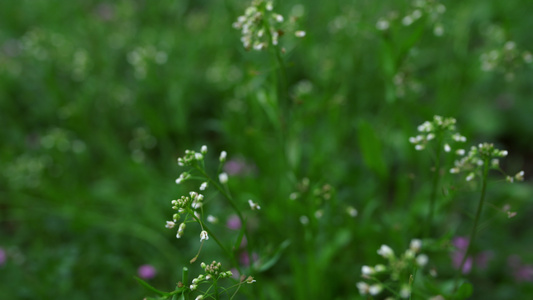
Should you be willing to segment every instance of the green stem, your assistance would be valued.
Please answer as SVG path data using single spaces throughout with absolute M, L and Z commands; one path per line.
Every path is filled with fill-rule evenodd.
M 214 180 L 200 167 L 196 167 L 199 172 L 214 186 L 215 186 L 220 193 L 226 198 L 236 213 L 243 227 L 244 235 L 249 242 L 248 235 L 246 229 L 246 224 L 245 220 L 241 211 L 238 207 L 229 193 L 219 184 Z M 241 275 L 242 271 L 233 253 L 226 249 L 214 234 L 204 225 L 204 229 L 207 231 L 210 236 L 212 236 L 215 241 L 224 252 L 228 255 L 232 262 Z M 248 249 L 250 259 L 252 257 L 250 249 Z
M 433 174 L 432 188 L 430 196 L 429 210 L 425 224 L 426 224 L 423 235 L 426 239 L 430 236 L 433 223 L 434 210 L 438 188 L 440 176 L 441 157 L 442 147 L 442 134 L 439 134 L 437 145 L 436 157 L 434 175 Z
M 474 221 L 474 223 L 470 235 L 468 246 L 457 272 L 455 283 L 455 289 L 457 291 L 459 278 L 462 273 L 463 268 L 470 253 L 475 239 L 479 221 L 485 199 L 489 167 L 490 169 L 490 159 L 486 158 L 484 161 L 484 165 L 482 183 L 482 187 L 481 194 Z
M 213 282 L 213 284 L 215 292 L 215 299 L 219 300 L 217 299 L 219 299 L 219 293 L 218 288 L 217 279 L 214 279 Z
M 208 175 L 202 168 L 198 167 L 195 168 L 203 175 L 201 176 L 203 176 L 208 179 L 209 182 L 219 190 L 219 191 L 228 201 L 237 214 L 243 225 L 244 223 L 244 219 L 242 214 L 240 210 L 229 193 L 219 184 Z

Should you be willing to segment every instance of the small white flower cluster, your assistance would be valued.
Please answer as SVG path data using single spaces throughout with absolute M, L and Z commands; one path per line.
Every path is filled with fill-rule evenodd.
M 191 285 L 188 287 L 193 291 L 197 289 L 199 284 L 203 282 L 208 281 L 214 278 L 216 279 L 223 278 L 228 278 L 233 275 L 231 271 L 222 271 L 220 262 L 213 261 L 210 265 L 208 265 L 202 261 L 201 265 L 202 268 L 205 272 L 205 274 L 201 274 L 197 277 L 193 279 Z M 202 297 L 201 299 L 203 299 L 203 295 Z
M 378 282 L 371 285 L 363 281 L 357 283 L 356 285 L 361 295 L 366 295 L 368 294 L 374 296 L 380 294 L 384 287 L 382 279 L 384 275 L 388 275 L 393 282 L 398 282 L 402 278 L 408 278 L 413 266 L 423 267 L 428 263 L 428 259 L 427 255 L 419 253 L 422 247 L 422 241 L 418 239 L 411 240 L 409 248 L 404 253 L 401 257 L 396 257 L 394 252 L 388 245 L 382 245 L 377 251 L 377 253 L 388 261 L 388 265 L 379 264 L 373 267 L 365 265 L 361 268 L 362 277 L 366 279 L 371 279 Z M 403 298 L 409 298 L 411 293 L 411 288 L 408 282 L 406 283 L 393 284 L 388 287 L 394 288 L 397 287 L 399 295 Z
M 187 219 L 190 213 L 194 214 L 196 218 L 200 219 L 200 214 L 196 211 L 202 207 L 203 203 L 204 196 L 196 192 L 193 191 L 189 193 L 189 197 L 183 196 L 179 199 L 171 201 L 173 211 L 174 210 L 179 211 L 173 215 L 173 221 L 166 221 L 165 227 L 170 229 L 175 227 L 176 223 L 180 220 L 180 215 L 185 214 Z M 183 235 L 186 226 L 185 221 L 180 224 L 176 237 L 180 239 Z M 200 237 L 201 237 L 201 241 L 206 240 L 209 238 L 206 231 L 202 231 Z
M 184 156 L 177 159 L 178 165 L 181 166 L 192 166 L 198 163 L 198 162 L 202 162 L 204 158 L 204 156 L 207 152 L 207 148 L 205 145 L 201 147 L 201 152 L 196 152 L 192 150 L 186 150 Z
M 467 172 L 466 181 L 471 181 L 480 173 L 485 162 L 490 163 L 490 167 L 494 169 L 499 169 L 499 158 L 506 157 L 509 153 L 505 150 L 500 150 L 495 148 L 493 144 L 489 143 L 481 143 L 476 147 L 472 146 L 468 154 L 461 159 L 455 161 L 454 166 L 449 172 L 455 174 L 462 172 Z M 520 171 L 514 177 L 507 176 L 507 181 L 514 182 L 514 180 L 521 181 L 523 180 L 524 171 Z
M 376 28 L 381 31 L 388 30 L 392 22 L 401 19 L 401 24 L 406 27 L 411 25 L 425 16 L 427 17 L 428 21 L 433 27 L 433 31 L 436 36 L 442 36 L 444 33 L 444 29 L 441 22 L 442 14 L 446 12 L 446 7 L 442 4 L 435 0 L 414 0 L 412 3 L 407 13 L 402 17 L 396 12 L 389 13 L 387 16 L 379 19 L 376 24 Z
M 409 138 L 409 142 L 415 145 L 415 149 L 419 151 L 425 149 L 429 141 L 433 140 L 437 137 L 443 138 L 445 152 L 450 152 L 452 148 L 449 143 L 452 141 L 455 142 L 466 142 L 466 138 L 458 133 L 457 134 L 455 125 L 456 121 L 454 118 L 444 118 L 435 114 L 432 121 L 426 121 L 422 124 L 418 126 L 418 130 L 421 134 Z M 456 149 L 456 155 L 464 155 L 464 149 Z
M 239 16 L 236 22 L 233 23 L 233 28 L 241 30 L 241 41 L 246 49 L 262 50 L 266 48 L 270 45 L 278 45 L 278 40 L 285 32 L 280 28 L 284 27 L 288 31 L 294 31 L 294 35 L 299 38 L 305 37 L 305 32 L 290 30 L 290 27 L 294 27 L 294 24 L 286 24 L 285 19 L 283 16 L 273 11 L 273 0 L 253 0 L 250 6 L 245 11 L 244 15 Z M 290 20 L 294 23 L 294 19 Z
M 481 70 L 485 72 L 500 71 L 504 73 L 507 80 L 510 81 L 514 79 L 514 71 L 524 64 L 533 64 L 533 55 L 528 51 L 520 51 L 517 47 L 515 41 L 507 41 L 501 46 L 495 49 L 488 50 L 480 55 Z

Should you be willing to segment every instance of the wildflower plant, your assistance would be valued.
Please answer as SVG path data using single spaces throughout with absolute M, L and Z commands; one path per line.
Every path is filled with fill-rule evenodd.
M 495 169 L 505 174 L 500 167 L 499 160 L 508 155 L 508 151 L 497 149 L 492 143 L 481 143 L 476 146 L 472 146 L 467 154 L 463 147 L 458 148 L 456 143 L 462 143 L 466 142 L 466 138 L 457 132 L 455 126 L 456 120 L 452 118 L 443 118 L 439 116 L 435 116 L 432 121 L 426 121 L 418 127 L 419 135 L 409 138 L 410 142 L 415 145 L 415 149 L 419 151 L 423 150 L 434 141 L 436 141 L 436 158 L 433 182 L 432 193 L 430 199 L 430 209 L 427 220 L 426 227 L 431 226 L 435 199 L 437 187 L 439 182 L 441 165 L 441 152 L 453 152 L 461 158 L 456 159 L 449 171 L 451 174 L 467 174 L 463 177 L 466 182 L 472 182 L 479 178 L 482 183 L 480 197 L 471 230 L 467 245 L 464 246 L 459 256 L 454 256 L 454 264 L 457 270 L 453 292 L 455 296 L 461 298 L 457 295 L 468 295 L 469 293 L 464 291 L 469 289 L 468 285 L 464 285 L 459 288 L 460 278 L 465 269 L 470 269 L 472 245 L 475 244 L 475 240 L 479 227 L 479 223 L 486 196 L 489 169 Z M 513 176 L 505 175 L 508 182 L 523 181 L 524 172 L 520 171 Z M 426 237 L 430 237 L 430 230 L 426 230 Z M 510 217 L 512 213 L 508 213 Z
M 466 137 L 462 136 L 456 129 L 456 120 L 453 118 L 448 118 L 435 115 L 431 121 L 426 121 L 417 127 L 419 134 L 409 138 L 409 142 L 412 143 L 417 151 L 421 151 L 428 148 L 432 144 L 435 146 L 430 148 L 434 151 L 434 158 L 433 175 L 431 193 L 429 199 L 429 210 L 426 219 L 425 234 L 426 238 L 430 233 L 434 215 L 435 205 L 441 174 L 441 166 L 443 162 L 442 152 L 448 153 L 453 151 L 457 155 L 464 155 L 465 151 L 460 145 L 466 141 Z
M 245 49 L 249 50 L 251 49 L 259 51 L 267 48 L 270 46 L 278 46 L 279 40 L 284 34 L 291 34 L 298 38 L 302 38 L 306 35 L 305 31 L 300 30 L 296 30 L 296 18 L 290 18 L 289 22 L 281 14 L 274 12 L 273 0 L 253 0 L 248 8 L 246 8 L 244 15 L 239 16 L 236 22 L 233 23 L 233 27 L 241 31 L 241 41 Z
M 395 252 L 387 245 L 382 245 L 376 252 L 386 260 L 386 264 L 378 264 L 374 266 L 363 265 L 361 269 L 361 277 L 365 280 L 355 283 L 361 295 L 382 296 L 384 297 L 389 296 L 405 299 L 410 299 L 413 287 L 413 283 L 418 270 L 427 265 L 428 261 L 428 255 L 421 253 L 422 243 L 421 239 L 412 239 L 408 248 L 401 256 L 396 256 Z
M 212 238 L 238 272 L 242 273 L 236 258 L 236 253 L 228 248 L 209 228 L 209 224 L 216 223 L 217 217 L 212 215 L 206 215 L 204 207 L 204 195 L 196 191 L 190 191 L 188 195 L 184 195 L 177 199 L 171 201 L 171 207 L 174 212 L 170 221 L 166 221 L 165 228 L 174 229 L 177 225 L 176 238 L 181 239 L 185 234 L 188 227 L 197 227 L 200 245 L 197 254 L 189 261 L 192 265 L 200 256 L 203 244 Z M 182 184 L 188 181 L 200 181 L 198 189 L 203 192 L 207 192 L 209 187 L 214 187 L 229 202 L 241 224 L 247 224 L 241 210 L 229 192 L 227 185 L 229 179 L 227 174 L 222 171 L 227 154 L 224 150 L 219 156 L 218 181 L 209 175 L 205 166 L 205 157 L 208 151 L 207 146 L 202 146 L 200 151 L 186 150 L 184 156 L 177 159 L 178 166 L 189 167 L 188 171 L 182 172 L 176 180 L 176 184 Z M 227 293 L 229 289 L 237 287 L 232 298 L 244 282 L 251 283 L 255 282 L 254 277 L 243 278 L 237 283 L 233 278 L 234 284 L 228 287 L 219 286 L 218 280 L 232 277 L 232 271 L 223 271 L 220 262 L 213 261 L 210 265 L 201 262 L 201 266 L 205 273 L 197 276 L 189 285 L 187 281 L 188 268 L 184 268 L 183 282 L 178 283 L 176 291 L 168 293 L 160 292 L 138 278 L 144 285 L 163 296 L 182 295 L 182 299 L 193 294 L 197 294 L 199 285 L 208 283 L 210 286 L 194 299 L 214 298 L 219 299 L 220 294 Z M 243 238 L 247 239 L 246 226 L 241 226 L 237 240 L 231 249 L 240 249 Z M 260 205 L 252 200 L 248 200 L 250 210 L 260 210 Z
M 471 181 L 476 178 L 480 178 L 482 183 L 480 196 L 469 238 L 469 243 L 458 269 L 456 279 L 456 289 L 458 286 L 459 278 L 471 252 L 478 230 L 479 223 L 486 197 L 489 170 L 494 169 L 503 172 L 500 167 L 499 163 L 499 159 L 508 156 L 508 151 L 498 149 L 491 143 L 481 143 L 477 146 L 472 146 L 468 154 L 460 160 L 456 160 L 453 168 L 449 171 L 452 173 L 467 173 L 465 181 Z M 510 182 L 519 181 L 523 181 L 524 172 L 520 171 L 513 176 L 506 175 L 506 180 Z

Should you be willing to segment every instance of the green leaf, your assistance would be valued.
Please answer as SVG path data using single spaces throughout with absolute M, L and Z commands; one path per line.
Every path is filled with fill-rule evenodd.
M 149 290 L 161 296 L 169 296 L 170 294 L 171 293 L 164 292 L 157 289 L 149 284 L 143 280 L 137 277 L 134 277 L 139 283 Z
M 257 271 L 261 272 L 265 271 L 269 269 L 278 261 L 281 256 L 282 252 L 290 245 L 290 241 L 288 240 L 284 240 L 286 241 L 282 242 L 274 254 L 271 259 L 270 259 L 259 267 Z
M 455 299 L 466 299 L 471 296 L 473 292 L 473 288 L 472 284 L 468 283 L 463 283 L 459 288 L 455 295 Z

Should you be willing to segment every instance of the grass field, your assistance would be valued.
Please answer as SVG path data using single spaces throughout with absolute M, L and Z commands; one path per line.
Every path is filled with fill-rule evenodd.
M 194 299 L 313 299 L 524 299 L 533 294 L 532 184 L 529 176 L 533 171 L 533 73 L 533 2 L 484 0 L 462 1 L 273 1 L 252 1 L 166 0 L 66 1 L 4 0 L 0 5 L 0 284 L 1 299 Z M 220 262 L 225 276 L 210 269 L 211 261 Z M 198 279 L 198 288 L 190 288 L 198 274 L 211 275 L 209 280 Z M 470 160 L 455 164 L 472 149 Z M 194 204 L 190 191 L 203 194 Z M 187 204 L 170 202 L 188 196 Z M 176 239 L 181 222 L 187 226 Z

